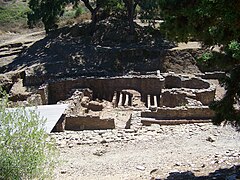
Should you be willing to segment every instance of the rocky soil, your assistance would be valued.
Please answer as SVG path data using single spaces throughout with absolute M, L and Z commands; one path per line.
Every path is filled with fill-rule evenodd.
M 37 41 L 44 38 L 45 37 L 45 33 L 46 32 L 37 30 L 29 31 L 31 30 L 26 30 L 20 34 L 18 33 L 10 33 L 2 34 L 0 37 L 0 67 L 11 63 L 13 62 L 15 58 L 16 58 L 22 53 L 23 53 L 32 45 Z
M 230 126 L 222 127 L 215 126 L 210 123 L 181 125 L 175 126 L 163 126 L 155 125 L 144 127 L 137 127 L 135 123 L 132 129 L 81 131 L 77 132 L 71 131 L 67 131 L 63 133 L 55 133 L 51 135 L 56 139 L 60 153 L 59 158 L 60 164 L 55 171 L 55 179 L 86 179 L 113 180 L 124 179 L 128 180 L 165 179 L 235 179 L 240 178 L 240 134 Z M 133 119 L 136 123 L 139 121 L 139 112 L 134 112 Z

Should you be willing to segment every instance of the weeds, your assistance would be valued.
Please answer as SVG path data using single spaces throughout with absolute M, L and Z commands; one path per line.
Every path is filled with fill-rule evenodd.
M 20 2 L 16 3 L 11 3 L 0 8 L 0 20 L 1 30 L 4 26 L 6 30 L 8 26 L 9 27 L 13 27 L 22 24 L 22 25 L 25 24 L 26 26 L 27 11 L 28 13 L 29 9 L 26 2 Z
M 56 149 L 53 142 L 45 132 L 44 127 L 45 120 L 39 117 L 40 116 L 34 112 L 36 111 L 27 111 L 23 108 L 18 108 L 10 110 L 6 108 L 8 100 L 6 94 L 3 94 L 0 100 L 0 165 L 0 180 L 21 179 L 43 179 L 51 177 L 55 163 Z

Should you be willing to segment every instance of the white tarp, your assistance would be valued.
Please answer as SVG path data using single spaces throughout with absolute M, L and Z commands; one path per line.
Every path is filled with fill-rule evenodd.
M 58 105 L 44 105 L 32 107 L 25 107 L 26 111 L 36 111 L 37 115 L 38 113 L 41 119 L 42 118 L 46 119 L 45 129 L 47 133 L 50 133 L 60 118 L 64 112 L 65 110 L 68 106 L 67 104 L 60 104 Z M 16 108 L 9 108 L 6 110 L 12 111 Z

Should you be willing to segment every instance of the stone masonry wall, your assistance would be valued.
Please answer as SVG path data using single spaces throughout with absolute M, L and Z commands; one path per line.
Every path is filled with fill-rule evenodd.
M 104 129 L 114 129 L 115 127 L 114 119 L 102 119 L 98 116 L 83 116 L 79 115 L 77 116 L 70 116 L 66 117 L 65 128 L 67 130 L 87 130 Z
M 82 88 L 90 88 L 94 93 L 94 97 L 97 98 L 103 98 L 107 100 L 111 101 L 113 97 L 114 91 L 120 91 L 124 89 L 132 89 L 141 92 L 141 94 L 143 98 L 147 96 L 147 94 L 160 94 L 161 90 L 162 89 L 164 85 L 164 81 L 158 78 L 157 76 L 153 77 L 144 76 L 136 77 L 135 76 L 131 77 L 126 77 L 103 78 L 85 78 L 66 80 L 49 84 L 49 102 L 51 103 L 55 103 L 58 101 L 63 100 L 67 98 L 66 95 L 71 89 Z
M 146 111 L 141 113 L 141 115 L 142 117 L 159 119 L 159 120 L 164 119 L 210 119 L 214 117 L 214 111 L 211 110 L 207 107 L 209 106 L 204 106 L 200 107 L 185 107 L 167 108 L 158 108 L 156 112 Z

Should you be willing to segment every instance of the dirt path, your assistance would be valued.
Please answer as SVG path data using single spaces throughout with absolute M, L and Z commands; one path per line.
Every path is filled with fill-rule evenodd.
M 163 178 L 168 178 L 170 172 L 178 173 L 183 172 L 190 171 L 197 176 L 207 175 L 212 172 L 220 168 L 230 168 L 231 166 L 240 164 L 240 134 L 230 127 L 218 127 L 211 124 L 189 124 L 191 125 L 168 126 L 163 126 L 155 125 L 148 127 L 144 127 L 136 132 L 132 131 L 121 134 L 130 137 L 123 140 L 113 140 L 113 142 L 106 143 L 106 141 L 99 142 L 91 141 L 95 133 L 103 135 L 105 133 L 96 131 L 91 136 L 89 131 L 79 132 L 68 132 L 52 135 L 56 138 L 59 145 L 60 153 L 59 159 L 62 163 L 56 170 L 56 174 L 55 179 L 69 179 L 108 180 L 112 179 L 141 180 Z M 102 137 L 109 137 L 113 139 L 115 135 L 120 137 L 118 130 L 104 132 L 108 135 Z M 86 143 L 80 143 L 85 136 Z M 150 171 L 154 171 L 151 175 Z
M 18 33 L 7 33 L 0 36 L 0 46 L 2 46 L 7 44 L 20 43 L 30 42 L 34 42 L 39 40 L 45 37 L 45 31 L 34 30 L 34 31 L 29 30 L 25 30 L 27 31 L 20 34 Z

